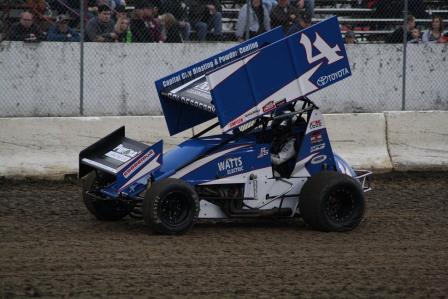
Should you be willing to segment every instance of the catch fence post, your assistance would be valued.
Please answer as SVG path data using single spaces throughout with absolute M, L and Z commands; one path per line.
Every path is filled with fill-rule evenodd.
M 84 114 L 84 30 L 84 0 L 80 0 L 80 110 L 79 112 L 82 117 Z
M 406 108 L 406 78 L 407 58 L 407 39 L 408 31 L 407 26 L 408 20 L 407 22 L 408 14 L 408 0 L 404 0 L 404 8 L 403 35 L 403 55 L 402 86 L 402 104 L 401 109 L 403 112 Z

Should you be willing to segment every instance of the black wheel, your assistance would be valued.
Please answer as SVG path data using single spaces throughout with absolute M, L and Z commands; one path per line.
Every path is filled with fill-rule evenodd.
M 344 174 L 330 171 L 325 171 L 313 176 L 306 182 L 301 191 L 299 201 L 299 206 L 300 212 L 304 220 L 311 228 L 322 231 L 333 232 L 338 232 L 349 231 L 355 228 L 361 221 L 363 217 L 365 209 L 365 204 L 363 192 L 358 181 Z
M 182 234 L 186 232 L 193 226 L 197 219 L 199 212 L 199 198 L 192 186 L 182 180 L 169 178 L 153 184 L 146 193 L 143 203 L 143 216 L 145 223 L 151 227 L 157 232 L 163 234 Z
M 90 213 L 94 215 L 98 220 L 105 221 L 115 221 L 119 220 L 128 215 L 131 210 L 131 206 L 125 203 L 115 200 L 99 199 L 100 195 L 92 196 L 88 192 L 94 193 L 99 187 L 104 186 L 107 182 L 108 178 L 106 174 L 102 176 L 97 175 L 96 171 L 93 171 L 83 178 L 83 183 L 82 194 L 84 203 Z

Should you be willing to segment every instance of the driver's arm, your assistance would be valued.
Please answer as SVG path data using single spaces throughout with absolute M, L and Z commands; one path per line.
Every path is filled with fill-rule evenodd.
M 295 142 L 295 138 L 291 138 L 293 139 L 288 140 L 281 148 L 280 152 L 277 154 L 271 154 L 271 158 L 272 164 L 277 165 L 279 165 L 285 162 L 296 155 L 295 146 L 294 147 Z

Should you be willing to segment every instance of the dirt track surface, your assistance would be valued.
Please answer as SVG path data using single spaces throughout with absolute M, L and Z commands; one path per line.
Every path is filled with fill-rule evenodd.
M 365 297 L 381 297 L 404 298 L 425 297 L 442 298 L 448 296 L 448 173 L 430 174 L 398 174 L 376 177 L 373 183 L 374 191 L 367 195 L 368 212 L 360 227 L 350 233 L 321 233 L 308 230 L 300 220 L 289 223 L 274 222 L 229 224 L 199 224 L 187 235 L 176 237 L 155 235 L 149 232 L 142 221 L 127 218 L 115 223 L 99 222 L 89 215 L 81 201 L 79 187 L 69 183 L 0 181 L 0 298 L 31 297 L 116 297 L 135 298 L 188 296 L 197 298 L 248 297 L 326 297 L 330 298 Z

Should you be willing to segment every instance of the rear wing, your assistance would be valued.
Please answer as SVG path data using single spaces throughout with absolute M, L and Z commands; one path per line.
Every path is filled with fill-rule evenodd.
M 163 142 L 162 140 L 152 145 L 148 145 L 129 138 L 125 137 L 125 127 L 123 126 L 81 151 L 79 155 L 79 178 L 83 177 L 93 170 L 100 170 L 116 177 L 116 181 L 111 188 L 116 192 L 112 196 L 116 196 L 134 183 L 140 180 L 149 178 L 149 175 L 160 167 L 163 162 Z

